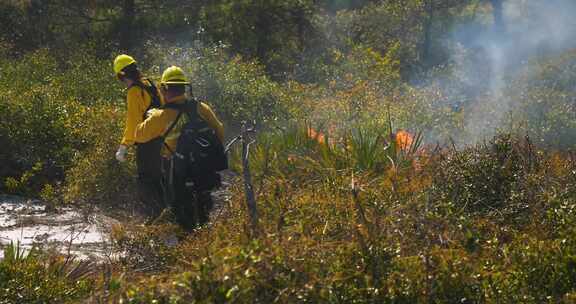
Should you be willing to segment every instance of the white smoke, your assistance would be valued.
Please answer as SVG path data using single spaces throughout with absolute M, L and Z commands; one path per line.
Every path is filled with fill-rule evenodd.
M 477 22 L 458 27 L 454 33 L 452 44 L 452 56 L 455 68 L 452 80 L 459 84 L 450 83 L 449 86 L 458 86 L 458 98 L 465 109 L 466 118 L 463 133 L 458 140 L 464 144 L 474 143 L 492 136 L 500 129 L 507 129 L 511 116 L 515 109 L 515 97 L 507 96 L 505 92 L 515 75 L 527 65 L 528 61 L 538 57 L 560 53 L 576 47 L 576 0 L 504 0 L 504 30 L 496 30 L 495 27 L 488 26 L 482 29 Z M 453 87 L 449 91 L 454 91 Z

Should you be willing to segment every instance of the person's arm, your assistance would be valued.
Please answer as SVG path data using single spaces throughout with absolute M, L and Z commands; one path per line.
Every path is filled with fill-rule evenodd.
M 140 143 L 144 143 L 163 135 L 165 131 L 167 125 L 169 125 L 169 113 L 165 112 L 169 110 L 160 110 L 156 109 L 150 112 L 152 114 L 136 126 L 135 133 L 135 142 Z
M 121 145 L 126 146 L 132 146 L 135 142 L 135 134 L 137 125 L 141 123 L 145 112 L 148 107 L 150 100 L 145 100 L 145 96 L 148 94 L 143 94 L 142 89 L 138 87 L 133 87 L 128 90 L 127 97 L 127 108 L 125 129 L 121 143 Z
M 215 130 L 216 134 L 221 142 L 223 143 L 224 141 L 224 128 L 223 124 L 219 121 L 215 114 L 210 107 L 206 104 L 202 102 L 198 102 L 198 108 L 197 108 L 199 116 L 207 122 L 209 126 Z

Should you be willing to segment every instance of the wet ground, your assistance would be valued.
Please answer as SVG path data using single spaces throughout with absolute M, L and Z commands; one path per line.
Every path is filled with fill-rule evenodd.
M 11 243 L 19 243 L 22 248 L 29 249 L 35 246 L 43 249 L 54 250 L 64 254 L 72 254 L 81 259 L 109 259 L 118 254 L 112 247 L 110 239 L 110 232 L 113 225 L 121 222 L 95 210 L 88 212 L 70 208 L 60 208 L 56 211 L 49 210 L 46 205 L 39 201 L 10 195 L 0 195 L 0 260 L 3 256 L 3 248 Z M 210 217 L 211 221 L 217 221 L 230 198 L 228 188 L 232 175 L 228 173 L 224 174 L 223 187 L 212 193 L 215 205 Z
M 0 248 L 12 243 L 19 243 L 22 248 L 29 249 L 35 246 L 45 249 L 54 250 L 67 254 L 73 254 L 81 258 L 96 258 L 100 259 L 108 257 L 112 254 L 109 239 L 110 228 L 118 221 L 97 212 L 91 212 L 90 215 L 85 215 L 80 211 L 69 208 L 61 208 L 57 211 L 49 211 L 47 207 L 39 201 L 14 196 L 0 195 Z M 3 255 L 3 250 L 0 250 L 0 259 Z

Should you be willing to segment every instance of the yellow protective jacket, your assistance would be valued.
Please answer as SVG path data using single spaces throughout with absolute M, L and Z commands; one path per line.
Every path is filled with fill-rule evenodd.
M 165 109 L 154 109 L 149 111 L 149 116 L 136 127 L 136 143 L 144 143 L 164 135 L 165 133 L 177 117 L 178 111 L 174 109 L 167 108 Z M 218 119 L 210 107 L 206 103 L 197 102 L 197 111 L 199 115 L 211 128 L 215 130 L 217 137 L 224 143 L 224 129 L 223 125 Z M 166 137 L 165 142 L 169 149 L 164 146 L 162 150 L 162 155 L 167 158 L 171 153 L 176 150 L 177 141 L 180 134 L 181 129 L 188 119 L 184 116 L 182 116 L 175 127 Z M 186 96 L 179 96 L 166 101 L 166 103 L 173 103 L 180 104 L 186 101 Z
M 152 98 L 148 92 L 135 84 L 128 89 L 127 96 L 127 107 L 126 120 L 124 132 L 121 142 L 122 145 L 129 146 L 133 145 L 136 141 L 136 128 L 144 119 L 145 113 L 152 101 Z M 140 81 L 147 86 L 151 85 L 150 81 L 144 78 Z M 158 92 L 161 105 L 165 103 L 163 96 Z

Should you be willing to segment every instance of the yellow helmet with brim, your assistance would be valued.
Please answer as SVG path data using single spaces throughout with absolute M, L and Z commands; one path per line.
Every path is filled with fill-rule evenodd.
M 162 75 L 161 82 L 162 85 L 177 84 L 187 85 L 191 83 L 189 81 L 188 79 L 181 68 L 176 66 L 171 66 L 164 71 Z
M 132 64 L 135 64 L 136 62 L 134 58 L 128 55 L 122 54 L 116 57 L 113 65 L 114 71 L 116 75 L 120 75 L 121 74 L 123 69 Z

